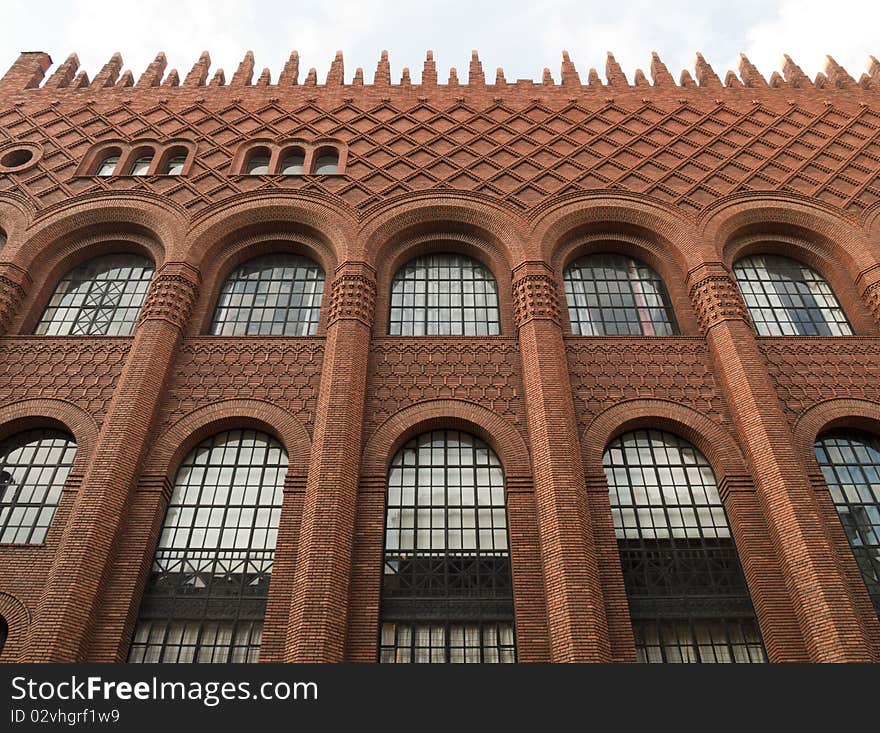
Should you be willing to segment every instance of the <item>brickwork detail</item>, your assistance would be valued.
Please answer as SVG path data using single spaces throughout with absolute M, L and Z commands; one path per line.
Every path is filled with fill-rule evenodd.
M 729 275 L 725 274 L 713 274 L 702 278 L 692 285 L 690 293 L 701 328 L 704 332 L 713 326 L 725 320 L 736 319 L 749 322 L 748 312 L 737 287 Z
M 151 320 L 164 320 L 175 326 L 182 331 L 189 319 L 198 294 L 198 283 L 190 276 L 174 272 L 164 272 L 160 271 L 156 276 L 151 284 L 139 317 L 140 322 Z
M 375 309 L 376 291 L 375 281 L 367 276 L 360 274 L 345 273 L 336 278 L 332 286 L 328 324 L 344 319 L 352 319 L 360 321 L 368 327 L 372 327 Z
M 528 321 L 536 319 L 549 320 L 557 324 L 561 322 L 561 309 L 559 301 L 557 285 L 554 278 L 548 274 L 526 274 L 513 281 L 513 294 L 514 314 L 516 323 L 519 328 Z

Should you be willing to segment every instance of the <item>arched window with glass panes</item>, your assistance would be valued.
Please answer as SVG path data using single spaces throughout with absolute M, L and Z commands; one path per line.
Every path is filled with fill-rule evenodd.
M 643 662 L 762 662 L 767 660 L 750 597 L 711 465 L 693 445 L 673 434 L 656 430 L 640 430 L 624 434 L 609 443 L 603 458 L 638 657 Z
M 880 617 L 880 440 L 877 435 L 859 430 L 832 430 L 819 436 L 815 444 L 815 454 L 829 490 L 835 507 L 876 611 Z
M 0 443 L 0 544 L 39 544 L 43 543 L 54 516 L 69 472 L 76 456 L 76 443 L 69 434 L 53 429 L 35 429 L 16 434 Z
M 449 253 L 442 253 L 423 256 L 413 259 L 398 270 L 392 281 L 389 327 L 390 335 L 422 336 L 427 335 L 499 335 L 500 322 L 497 287 L 495 279 L 490 270 L 479 262 L 467 256 Z
M 389 468 L 379 649 L 380 662 L 512 663 L 516 661 L 513 600 L 503 470 L 497 456 L 486 443 L 470 434 L 453 430 L 435 430 L 412 439 L 396 453 Z
M 38 335 L 131 335 L 153 276 L 154 266 L 148 258 L 133 254 L 112 254 L 95 258 L 68 272 L 57 285 L 35 331 Z
M 320 266 L 306 257 L 290 254 L 272 254 L 249 260 L 232 272 L 223 284 L 217 303 L 210 328 L 211 334 L 224 336 L 237 335 L 311 336 L 317 332 L 324 286 L 324 273 Z
M 633 258 L 613 253 L 595 253 L 575 260 L 564 270 L 564 284 L 573 335 L 594 336 L 616 335 L 629 336 L 662 336 L 678 334 L 678 327 L 668 293 L 660 276 L 646 264 Z
M 761 336 L 852 336 L 852 330 L 830 285 L 816 272 L 800 262 L 779 255 L 757 254 L 741 258 L 734 265 L 734 274 L 757 333 Z
M 231 430 L 210 437 L 191 450 L 178 469 L 142 603 L 129 658 L 130 662 L 258 662 L 288 459 L 282 444 L 267 434 L 253 430 Z

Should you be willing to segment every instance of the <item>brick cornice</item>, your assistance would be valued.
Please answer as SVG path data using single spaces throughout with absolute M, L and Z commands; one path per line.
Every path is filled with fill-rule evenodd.
M 525 262 L 513 271 L 513 301 L 515 322 L 518 328 L 533 320 L 548 320 L 558 325 L 561 325 L 561 311 L 556 280 L 548 266 L 541 262 Z

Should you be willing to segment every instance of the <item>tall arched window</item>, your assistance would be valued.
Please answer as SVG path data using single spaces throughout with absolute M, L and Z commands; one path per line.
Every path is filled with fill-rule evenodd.
M 625 434 L 611 442 L 604 453 L 604 465 L 639 660 L 645 662 L 764 662 L 766 658 L 754 611 L 711 466 L 696 448 L 676 435 L 656 430 L 641 430 Z
M 64 485 L 76 455 L 76 444 L 71 436 L 57 430 L 39 429 L 18 433 L 0 444 L 0 543 L 27 544 L 39 544 L 44 541 L 59 502 Z
M 852 330 L 829 284 L 812 269 L 796 261 L 782 256 L 759 254 L 742 258 L 736 262 L 733 269 L 738 284 L 758 334 L 762 336 L 800 335 L 805 336 L 841 336 L 852 335 Z
M 413 259 L 398 270 L 392 282 L 389 330 L 391 335 L 499 335 L 500 325 L 497 286 L 491 271 L 480 263 L 468 257 L 455 254 L 434 254 Z
M 613 253 L 592 254 L 574 261 L 565 269 L 564 280 L 572 332 L 576 335 L 632 335 L 661 336 L 678 334 L 678 329 L 671 303 L 663 281 L 654 270 L 636 259 Z
M 823 473 L 834 504 L 876 610 L 880 617 L 880 441 L 876 435 L 856 430 L 834 430 L 819 436 L 815 445 L 815 454 Z
M 142 604 L 130 655 L 131 662 L 254 662 L 258 660 L 288 459 L 284 448 L 271 436 L 252 430 L 231 430 L 206 439 L 185 458 L 178 471 Z
M 131 254 L 116 254 L 95 258 L 72 270 L 59 282 L 35 331 L 39 335 L 130 335 L 134 327 L 154 272 L 153 264 L 146 258 Z
M 324 271 L 313 261 L 305 257 L 288 254 L 276 254 L 259 257 L 248 261 L 232 272 L 223 285 L 212 320 L 211 333 L 217 335 L 266 335 L 307 336 L 316 334 L 319 321 L 324 283 Z
M 380 639 L 380 662 L 515 662 L 516 654 L 514 634 L 512 590 L 503 471 L 497 456 L 484 442 L 465 432 L 440 430 L 426 433 L 408 442 L 395 456 L 389 468 Z

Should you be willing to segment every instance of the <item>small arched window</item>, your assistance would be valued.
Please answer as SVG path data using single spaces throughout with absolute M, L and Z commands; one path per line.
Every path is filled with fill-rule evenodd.
M 408 442 L 396 455 L 389 467 L 381 618 L 380 662 L 515 662 L 514 615 L 503 471 L 497 456 L 485 442 L 465 432 L 444 430 L 428 432 Z
M 286 152 L 282 160 L 280 173 L 283 175 L 300 175 L 304 173 L 305 154 L 302 149 L 293 149 Z
M 815 443 L 815 454 L 828 486 L 832 499 L 878 616 L 880 616 L 880 441 L 876 435 L 855 430 L 825 432 Z
M 617 437 L 606 449 L 603 459 L 639 661 L 646 662 L 764 662 L 766 657 L 751 600 L 711 465 L 693 445 L 673 434 L 654 430 L 640 430 Z
M 113 175 L 119 161 L 120 157 L 119 153 L 114 152 L 107 155 L 100 160 L 95 171 L 95 176 L 104 177 L 108 177 Z
M 413 259 L 398 270 L 392 282 L 389 328 L 390 335 L 497 335 L 501 332 L 496 280 L 490 270 L 475 260 L 459 254 L 434 254 Z
M 800 335 L 805 336 L 844 336 L 852 334 L 852 330 L 831 288 L 823 278 L 809 267 L 789 258 L 775 255 L 759 254 L 741 258 L 734 266 L 734 274 L 758 334 L 762 336 Z
M 183 171 L 187 159 L 187 155 L 174 155 L 167 160 L 167 161 L 162 172 L 163 175 L 181 175 Z
M 271 157 L 270 151 L 267 148 L 259 147 L 252 150 L 247 157 L 247 162 L 245 168 L 245 173 L 249 175 L 264 175 L 269 173 L 269 168 Z
M 314 175 L 322 175 L 335 174 L 339 172 L 339 153 L 334 149 L 322 149 L 316 156 L 313 168 Z
M 39 429 L 27 431 L 13 436 L 0 444 L 0 543 L 25 544 L 39 544 L 43 542 L 53 518 L 69 471 L 75 459 L 76 445 L 72 437 L 58 430 Z
M 265 335 L 308 336 L 316 334 L 319 321 L 324 283 L 324 271 L 311 259 L 291 254 L 274 254 L 253 259 L 243 264 L 228 276 L 222 288 L 212 320 L 211 333 L 215 335 Z
M 675 335 L 679 332 L 673 309 L 663 281 L 654 270 L 641 261 L 622 255 L 611 253 L 590 254 L 573 262 L 564 271 L 564 282 L 572 331 L 574 335 L 595 336 L 612 335 L 657 336 Z
M 98 257 L 72 270 L 59 282 L 35 331 L 40 335 L 130 335 L 133 329 L 153 275 L 153 265 L 147 258 L 132 254 L 117 254 Z
M 141 155 L 132 162 L 129 172 L 129 176 L 146 176 L 148 173 L 154 157 L 152 153 Z
M 272 570 L 288 457 L 280 443 L 265 433 L 249 430 L 234 430 L 212 436 L 198 445 L 182 462 L 176 477 L 143 600 L 129 658 L 129 662 L 257 662 Z

